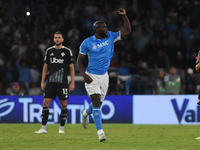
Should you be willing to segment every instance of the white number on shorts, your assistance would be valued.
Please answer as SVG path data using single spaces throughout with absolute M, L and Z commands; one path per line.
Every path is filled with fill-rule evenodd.
M 67 88 L 63 88 L 62 91 L 63 89 L 63 95 L 66 95 L 66 99 L 67 97 L 67 92 L 68 94 Z

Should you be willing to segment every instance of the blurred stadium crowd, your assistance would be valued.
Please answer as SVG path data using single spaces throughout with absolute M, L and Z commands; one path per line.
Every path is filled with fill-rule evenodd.
M 150 90 L 150 95 L 154 86 L 151 79 L 155 70 L 164 69 L 167 74 L 172 65 L 183 72 L 182 77 L 186 83 L 188 75 L 187 72 L 188 68 L 194 69 L 196 60 L 195 59 L 199 49 L 200 15 L 200 2 L 196 0 L 128 0 L 124 1 L 116 0 L 102 0 L 98 1 L 90 0 L 75 0 L 71 1 L 63 0 L 0 0 L 0 95 L 9 94 L 14 82 L 20 82 L 22 90 L 23 88 L 26 94 L 37 95 L 41 95 L 40 86 L 41 75 L 43 64 L 43 59 L 46 48 L 53 45 L 53 34 L 58 30 L 62 32 L 65 40 L 63 44 L 71 49 L 76 60 L 79 51 L 79 47 L 82 41 L 93 34 L 92 24 L 98 19 L 106 23 L 110 31 L 117 31 L 123 28 L 123 21 L 117 14 L 117 8 L 125 8 L 131 24 L 133 32 L 125 40 L 115 43 L 115 51 L 110 68 L 116 68 L 120 75 L 134 75 L 146 77 L 148 86 Z M 79 73 L 75 62 L 76 75 L 80 74 Z M 126 68 L 121 74 L 120 68 Z M 86 59 L 85 64 L 88 64 Z M 186 93 L 184 90 L 182 93 Z

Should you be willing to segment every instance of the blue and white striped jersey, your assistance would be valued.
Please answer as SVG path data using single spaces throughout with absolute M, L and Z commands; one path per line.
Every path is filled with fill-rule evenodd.
M 108 31 L 108 37 L 105 38 L 100 40 L 95 37 L 95 35 L 92 36 L 88 38 L 83 41 L 80 47 L 79 53 L 83 54 L 84 55 L 88 54 L 88 66 L 86 69 L 87 72 L 94 74 L 101 75 L 106 73 L 110 65 L 111 59 L 113 55 L 114 49 L 114 42 L 115 42 L 122 39 L 121 38 L 120 31 L 116 32 Z

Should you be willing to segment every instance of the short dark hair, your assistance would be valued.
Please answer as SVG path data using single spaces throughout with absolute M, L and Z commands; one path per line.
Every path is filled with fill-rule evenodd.
M 56 31 L 54 35 L 57 34 L 61 34 L 62 36 L 63 38 L 63 36 L 62 32 L 58 31 Z

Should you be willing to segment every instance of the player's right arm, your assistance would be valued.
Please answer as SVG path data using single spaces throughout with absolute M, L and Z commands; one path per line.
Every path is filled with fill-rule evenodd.
M 85 57 L 86 56 L 80 53 L 79 54 L 77 60 L 77 62 L 78 68 L 86 83 L 88 83 L 88 84 L 92 82 L 94 80 L 92 78 L 85 73 L 85 69 L 82 62 L 83 62 L 83 61 Z
M 88 49 L 87 44 L 88 46 L 87 42 L 89 42 L 86 40 L 88 39 L 84 40 L 80 46 L 79 54 L 77 60 L 77 64 L 78 68 L 86 83 L 88 83 L 88 84 L 92 82 L 93 80 L 92 78 L 85 73 L 85 69 L 83 65 L 83 61 L 85 57 L 88 52 Z
M 48 48 L 45 53 L 44 62 L 44 64 L 42 74 L 41 87 L 42 90 L 45 90 L 46 84 L 45 86 L 45 81 L 47 76 L 48 70 L 48 65 L 50 62 L 49 53 L 48 52 Z
M 198 73 L 200 70 L 200 62 L 199 64 L 200 60 L 200 55 L 196 57 L 197 63 L 195 67 L 195 69 Z
M 48 69 L 48 64 L 44 63 L 42 74 L 41 87 L 42 90 L 45 90 L 46 85 L 45 84 L 45 80 L 47 75 Z

